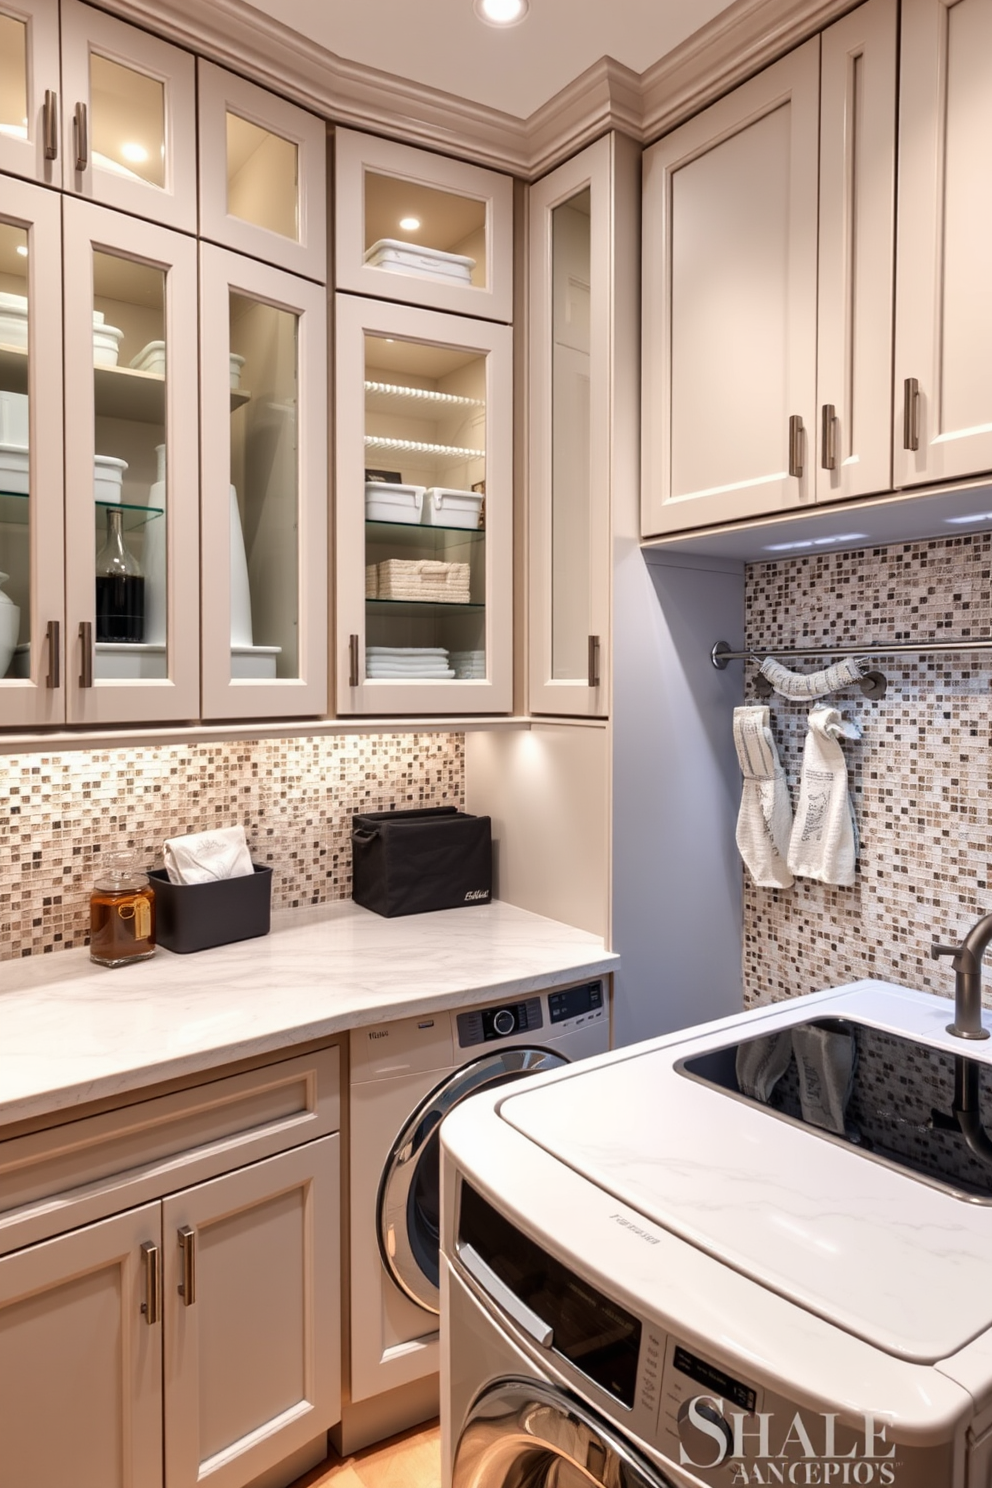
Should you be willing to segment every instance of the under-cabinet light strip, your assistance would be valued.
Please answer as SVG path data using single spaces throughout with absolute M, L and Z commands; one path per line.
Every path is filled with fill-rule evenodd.
M 364 440 L 366 449 L 375 449 L 385 451 L 428 454 L 463 459 L 481 459 L 485 457 L 485 451 L 425 442 L 404 440 L 370 435 L 366 435 Z
M 425 389 L 366 380 L 364 384 L 365 392 L 381 396 L 403 400 L 422 401 L 454 408 L 476 408 L 485 406 L 483 400 Z

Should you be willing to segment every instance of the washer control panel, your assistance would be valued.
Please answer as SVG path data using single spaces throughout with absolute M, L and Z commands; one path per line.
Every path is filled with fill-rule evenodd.
M 544 1021 L 540 998 L 533 998 L 528 1000 L 460 1013 L 457 1017 L 458 1042 L 461 1049 L 503 1039 L 515 1035 L 526 1034 L 542 1028 Z
M 548 993 L 548 1004 L 550 1020 L 553 1025 L 567 1021 L 592 1019 L 604 1015 L 604 992 L 602 980 L 597 980 L 587 983 Z

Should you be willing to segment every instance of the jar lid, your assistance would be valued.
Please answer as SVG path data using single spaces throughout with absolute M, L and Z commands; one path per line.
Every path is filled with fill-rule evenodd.
M 134 850 L 119 850 L 104 854 L 97 870 L 96 887 L 117 892 L 122 892 L 144 888 L 148 883 L 148 878 L 144 866 Z

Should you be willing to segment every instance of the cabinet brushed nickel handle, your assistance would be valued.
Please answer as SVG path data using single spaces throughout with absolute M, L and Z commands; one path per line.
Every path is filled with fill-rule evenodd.
M 798 415 L 791 415 L 789 421 L 789 475 L 800 479 L 803 474 L 803 441 L 804 429 L 802 417 Z
M 45 93 L 43 109 L 43 130 L 44 156 L 46 160 L 55 160 L 58 156 L 59 134 L 58 103 L 58 95 L 55 91 L 48 89 Z
M 356 688 L 360 685 L 359 670 L 359 636 L 352 633 L 349 637 L 349 684 L 352 688 Z
M 141 1306 L 141 1312 L 145 1315 L 147 1324 L 151 1326 L 157 1324 L 161 1317 L 161 1271 L 159 1246 L 147 1241 L 141 1245 L 141 1252 L 145 1283 L 145 1301 Z
M 836 469 L 837 462 L 836 439 L 836 427 L 837 423 L 835 405 L 825 403 L 822 407 L 821 449 L 821 462 L 824 469 L 830 471 Z
M 187 1225 L 178 1228 L 178 1242 L 181 1252 L 182 1278 L 178 1290 L 182 1296 L 184 1306 L 188 1307 L 194 1305 L 196 1298 L 195 1275 L 195 1230 Z
M 73 123 L 75 154 L 75 168 L 78 173 L 86 170 L 88 163 L 88 122 L 87 105 L 83 102 L 78 102 L 75 106 Z
M 596 635 L 589 635 L 587 659 L 588 665 L 588 685 L 590 689 L 600 687 L 600 637 Z
M 60 625 L 58 619 L 47 622 L 48 663 L 49 667 L 45 685 L 50 689 L 58 689 L 61 685 Z
M 915 378 L 905 378 L 904 383 L 904 418 L 903 441 L 905 450 L 915 451 L 919 450 L 919 381 Z
M 82 621 L 79 627 L 79 637 L 81 649 L 81 668 L 78 685 L 82 688 L 92 688 L 94 675 L 92 621 Z

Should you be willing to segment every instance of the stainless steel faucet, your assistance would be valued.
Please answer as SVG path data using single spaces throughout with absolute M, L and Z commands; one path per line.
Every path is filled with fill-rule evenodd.
M 955 1020 L 946 1028 L 949 1033 L 962 1038 L 976 1040 L 989 1038 L 989 1031 L 982 1026 L 981 973 L 982 961 L 987 948 L 992 941 L 992 913 L 986 915 L 972 927 L 961 944 L 956 946 L 933 944 L 929 950 L 933 960 L 950 955 L 955 973 Z

